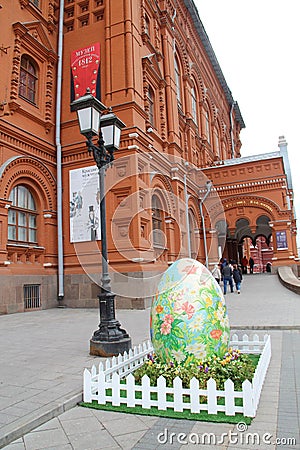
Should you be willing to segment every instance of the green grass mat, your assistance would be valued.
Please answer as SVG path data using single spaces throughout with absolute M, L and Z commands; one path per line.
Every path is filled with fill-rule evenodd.
M 167 408 L 167 410 L 160 410 L 156 407 L 152 407 L 149 409 L 142 408 L 141 406 L 129 407 L 123 404 L 119 406 L 113 406 L 110 401 L 103 405 L 98 404 L 94 399 L 92 403 L 80 402 L 79 406 L 95 409 L 125 413 L 169 418 L 190 420 L 211 422 L 220 423 L 238 423 L 242 421 L 248 425 L 251 424 L 252 418 L 246 417 L 242 414 L 238 413 L 234 416 L 228 416 L 223 412 L 218 412 L 218 414 L 209 414 L 205 411 L 201 411 L 200 413 L 192 413 L 188 410 L 183 410 L 183 412 L 175 412 L 172 408 Z M 249 354 L 250 358 L 252 359 L 255 366 L 257 365 L 260 355 L 255 355 Z M 235 401 L 237 406 L 242 406 L 242 399 L 238 398 Z M 218 404 L 225 404 L 225 399 L 221 396 L 218 400 Z M 141 398 L 141 392 L 136 392 L 136 398 Z M 168 393 L 167 397 L 171 401 L 173 400 L 173 396 Z M 120 390 L 121 397 L 125 397 L 125 391 Z M 157 399 L 157 394 L 153 393 L 151 399 Z M 106 394 L 111 396 L 111 389 L 107 389 Z M 121 382 L 121 384 L 125 382 L 124 378 Z
M 237 414 L 234 416 L 227 416 L 222 411 L 217 414 L 209 414 L 205 411 L 198 413 L 192 413 L 186 409 L 182 412 L 176 412 L 169 408 L 165 411 L 159 410 L 155 407 L 151 407 L 151 409 L 145 409 L 140 406 L 132 407 L 127 407 L 126 405 L 114 406 L 110 403 L 103 405 L 99 405 L 96 400 L 91 403 L 82 402 L 78 404 L 81 405 L 79 406 L 95 409 L 125 413 L 135 414 L 142 415 L 163 417 L 168 418 L 181 419 L 221 423 L 238 423 L 242 421 L 248 425 L 251 424 L 252 418 L 243 416 L 242 414 Z

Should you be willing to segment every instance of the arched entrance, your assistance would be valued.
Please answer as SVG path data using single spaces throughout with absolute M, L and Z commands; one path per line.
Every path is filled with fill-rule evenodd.
M 235 234 L 237 242 L 237 251 L 238 249 L 237 261 L 241 262 L 244 255 L 249 262 L 251 257 L 254 262 L 254 272 L 266 272 L 266 265 L 272 263 L 273 255 L 273 246 L 271 245 L 272 239 L 272 229 L 270 226 L 271 218 L 264 214 L 257 217 L 255 230 L 250 225 L 249 219 L 238 219 L 236 223 L 236 229 Z
M 250 247 L 257 248 L 257 244 L 262 238 L 269 251 L 271 242 L 273 247 L 272 267 L 297 264 L 298 259 L 296 240 L 296 223 L 293 208 L 293 193 L 291 183 L 288 176 L 289 165 L 287 159 L 280 151 L 251 157 L 239 158 L 232 160 L 224 160 L 222 164 L 205 170 L 205 174 L 211 181 L 222 202 L 226 219 L 226 233 L 223 226 L 218 240 L 226 234 L 226 243 L 223 255 L 232 259 L 239 259 L 243 251 L 243 242 L 248 238 Z
M 240 264 L 244 255 L 249 260 L 251 256 L 254 260 L 257 271 L 265 272 L 267 261 L 272 263 L 273 257 L 272 235 L 274 232 L 274 216 L 263 206 L 268 206 L 265 199 L 264 203 L 245 198 L 243 200 L 239 199 L 235 200 L 231 199 L 224 202 L 224 206 L 226 220 L 220 220 L 216 223 L 215 227 L 218 234 L 218 240 L 219 248 L 223 248 L 222 256 Z M 266 257 L 261 254 L 266 252 Z
M 221 221 L 216 224 L 216 228 L 218 232 L 218 239 L 221 243 L 226 235 L 226 240 L 222 256 L 230 260 L 236 261 L 240 263 L 244 255 L 249 260 L 251 256 L 255 262 L 255 272 L 265 272 L 267 265 L 280 265 L 277 261 L 284 256 L 285 262 L 282 258 L 282 265 L 286 264 L 286 260 L 291 258 L 285 254 L 291 250 L 289 246 L 290 224 L 287 220 L 281 219 L 279 214 L 277 214 L 278 207 L 269 200 L 257 198 L 256 199 L 244 197 L 244 198 L 225 200 L 224 205 L 226 223 Z

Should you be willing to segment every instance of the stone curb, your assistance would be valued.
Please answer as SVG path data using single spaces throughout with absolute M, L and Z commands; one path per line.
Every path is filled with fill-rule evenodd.
M 25 416 L 6 426 L 1 429 L 0 444 L 0 449 L 19 438 L 45 423 L 77 405 L 83 398 L 83 391 L 80 392 L 76 391 L 61 397 L 58 401 L 54 401 Z
M 293 271 L 291 267 L 283 266 L 285 267 L 279 267 L 278 270 L 278 277 L 283 286 L 299 295 L 300 295 L 300 281 L 297 277 Z

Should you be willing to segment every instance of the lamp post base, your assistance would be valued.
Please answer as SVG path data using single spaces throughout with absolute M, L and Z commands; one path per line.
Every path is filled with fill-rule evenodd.
M 119 356 L 117 355 L 122 354 L 126 351 L 127 353 L 131 347 L 131 338 L 127 337 L 114 342 L 114 341 L 109 342 L 107 341 L 96 341 L 92 339 L 90 341 L 90 355 L 104 357 Z
M 100 320 L 99 329 L 95 331 L 90 341 L 90 354 L 94 356 L 108 357 L 115 356 L 128 352 L 131 347 L 131 339 L 129 335 L 125 330 L 121 328 L 121 325 L 115 317 L 115 309 L 114 305 L 115 293 L 104 291 L 98 294 L 100 314 Z

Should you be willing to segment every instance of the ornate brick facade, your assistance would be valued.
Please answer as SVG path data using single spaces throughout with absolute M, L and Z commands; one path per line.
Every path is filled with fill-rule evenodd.
M 114 288 L 117 292 L 119 307 L 145 307 L 153 291 L 146 279 L 160 273 L 180 256 L 190 256 L 208 264 L 214 263 L 222 255 L 237 258 L 241 255 L 241 243 L 245 237 L 250 237 L 254 244 L 257 236 L 272 237 L 274 246 L 273 265 L 295 264 L 297 260 L 295 219 L 293 214 L 292 191 L 285 145 L 282 140 L 280 151 L 253 159 L 241 158 L 240 130 L 245 126 L 239 107 L 227 85 L 193 1 L 129 0 L 120 3 L 103 0 L 66 0 L 62 12 L 59 1 L 19 0 L 13 9 L 2 4 L 3 29 L 0 56 L 0 272 L 2 289 L 0 295 L 0 313 L 23 311 L 25 286 L 40 285 L 40 308 L 56 307 L 57 299 L 71 307 L 96 306 L 97 283 L 100 279 L 99 241 L 73 243 L 70 234 L 70 171 L 95 165 L 78 130 L 77 117 L 70 110 L 70 55 L 75 50 L 100 42 L 101 101 L 115 112 L 126 124 L 114 164 L 106 172 L 109 261 Z M 137 289 L 137 281 L 146 287 L 144 293 Z M 57 107 L 57 95 L 61 90 L 60 103 Z

